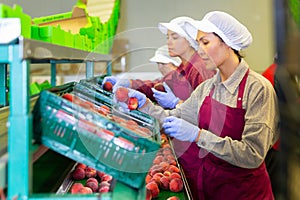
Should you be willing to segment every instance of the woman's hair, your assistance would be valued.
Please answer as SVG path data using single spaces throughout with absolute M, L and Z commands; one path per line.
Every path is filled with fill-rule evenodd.
M 241 53 L 241 52 L 232 48 L 231 48 L 238 57 L 238 58 L 240 62 L 243 57 L 244 59 L 244 57 Z M 221 41 L 221 42 L 225 43 L 221 37 L 215 33 L 213 32 L 214 35 L 218 37 Z

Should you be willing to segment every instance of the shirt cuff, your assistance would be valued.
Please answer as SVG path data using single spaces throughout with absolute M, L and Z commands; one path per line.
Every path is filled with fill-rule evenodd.
M 216 140 L 217 141 L 219 137 L 207 130 L 202 129 L 199 139 L 197 143 L 198 146 L 202 148 L 207 150 L 211 150 L 214 146 Z

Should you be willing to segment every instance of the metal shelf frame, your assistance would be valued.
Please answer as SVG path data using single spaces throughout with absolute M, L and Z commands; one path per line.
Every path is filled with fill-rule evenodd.
M 33 129 L 32 116 L 30 109 L 29 93 L 30 67 L 31 63 L 51 63 L 51 84 L 55 86 L 56 66 L 57 63 L 86 63 L 86 78 L 94 77 L 94 62 L 107 62 L 107 75 L 111 74 L 111 55 L 106 55 L 88 52 L 43 42 L 24 38 L 20 36 L 8 44 L 0 44 L 0 105 L 9 106 L 8 127 L 8 155 L 9 155 L 7 172 L 8 176 L 8 199 L 75 199 L 67 195 L 64 197 L 51 194 L 47 195 L 38 195 L 32 194 L 32 168 L 33 156 L 31 151 L 32 147 L 32 127 Z M 8 105 L 8 98 L 7 93 L 8 87 L 7 82 L 8 64 L 9 66 L 9 85 L 10 99 Z M 98 197 L 93 196 L 85 196 L 81 199 L 98 199 Z

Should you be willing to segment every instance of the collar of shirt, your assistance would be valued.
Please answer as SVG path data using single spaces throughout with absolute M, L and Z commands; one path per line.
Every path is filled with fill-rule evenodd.
M 187 61 L 186 65 L 183 65 L 181 62 L 180 67 L 177 68 L 177 71 L 183 76 L 184 76 L 189 73 L 190 70 L 194 67 L 195 67 L 195 63 L 199 62 L 199 59 L 200 57 L 197 52 L 195 52 L 190 59 L 190 60 Z
M 214 85 L 215 87 L 220 84 L 224 85 L 225 88 L 232 94 L 234 94 L 243 78 L 249 68 L 247 63 L 246 63 L 243 58 L 240 63 L 234 72 L 226 81 L 222 82 L 221 83 L 220 71 L 217 71 L 217 73 L 215 77 L 214 78 Z

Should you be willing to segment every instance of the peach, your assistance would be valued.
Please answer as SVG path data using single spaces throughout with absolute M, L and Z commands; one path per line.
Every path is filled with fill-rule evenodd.
M 180 178 L 181 180 L 181 175 L 180 174 L 176 172 L 172 172 L 170 176 L 169 175 L 169 179 L 171 179 Z
M 154 85 L 154 89 L 155 89 L 161 92 L 166 92 L 166 91 L 163 84 L 162 83 L 158 83 Z
M 110 187 L 110 183 L 107 181 L 102 181 L 101 183 L 100 181 L 99 188 L 102 187 L 106 186 Z
M 154 174 L 151 180 L 152 182 L 152 180 L 156 182 L 158 184 L 160 184 L 160 181 L 161 177 L 165 176 L 161 173 L 157 173 L 155 174 Z
M 85 170 L 81 168 L 76 168 L 78 169 L 75 169 L 72 171 L 71 176 L 72 176 L 74 180 L 81 180 L 85 178 Z
M 111 181 L 113 177 L 110 175 L 106 174 L 102 176 L 101 181 L 107 181 L 107 182 Z
M 93 182 L 97 184 L 98 186 L 98 180 L 96 178 L 92 177 L 91 177 L 89 178 L 88 178 L 86 182 Z
M 91 188 L 93 192 L 96 192 L 98 189 L 98 183 L 93 182 L 95 181 L 89 181 L 91 182 L 86 182 L 85 186 Z
M 144 200 L 151 200 L 152 199 L 152 195 L 151 191 L 147 189 L 146 192 L 146 199 Z
M 105 173 L 101 171 L 97 171 L 97 175 L 101 180 L 102 178 L 105 174 Z
M 102 186 L 104 187 L 99 187 L 99 188 L 98 192 L 101 193 L 105 193 L 109 192 L 109 186 Z
M 138 99 L 134 97 L 130 97 L 127 104 L 128 104 L 129 111 L 130 110 L 136 110 L 138 107 Z
M 172 197 L 168 197 L 167 200 L 180 200 L 180 198 L 175 196 L 170 196 Z
M 113 88 L 113 84 L 109 81 L 108 81 L 103 84 L 103 88 L 105 91 L 112 92 Z
M 151 193 L 152 198 L 155 198 L 159 195 L 160 191 L 158 186 L 156 182 L 152 181 L 147 184 L 146 185 L 146 189 L 150 191 Z
M 82 163 L 78 163 L 75 167 L 76 168 L 80 168 L 85 169 L 87 166 L 86 165 Z
M 166 171 L 169 167 L 169 163 L 168 163 L 164 161 L 163 161 L 160 163 L 158 164 L 162 167 L 162 171 Z
M 80 189 L 79 189 L 78 193 L 83 194 L 92 194 L 93 192 L 91 188 L 85 186 L 83 187 Z
M 153 161 L 153 164 L 159 164 L 161 161 L 162 163 L 163 157 L 164 156 L 159 155 L 155 157 Z
M 181 179 L 177 178 L 173 179 L 172 179 L 169 184 L 169 187 L 170 191 L 174 192 L 178 192 L 182 191 L 183 187 L 183 181 Z
M 115 96 L 118 101 L 122 102 L 126 102 L 128 99 L 128 92 L 129 92 L 127 88 L 121 87 L 117 89 L 115 93 Z
M 164 177 L 165 176 L 168 177 L 171 175 L 171 172 L 167 170 L 163 172 Z
M 74 183 L 71 187 L 70 191 L 73 195 L 74 194 L 78 193 L 80 189 L 84 187 L 82 183 Z
M 85 174 L 87 178 L 96 177 L 97 173 L 97 171 L 93 168 L 88 166 L 87 168 L 86 166 L 85 173 Z
M 70 93 L 66 93 L 62 95 L 62 99 L 63 98 L 71 102 L 73 102 L 74 98 L 74 95 Z
M 179 173 L 180 171 L 178 167 L 173 165 L 169 165 L 168 171 L 169 169 L 169 171 Z
M 165 190 L 169 189 L 169 182 L 170 182 L 168 177 L 164 176 L 160 178 L 160 187 Z
M 147 174 L 145 180 L 146 185 L 148 183 L 149 183 L 152 178 L 153 177 L 149 174 Z

